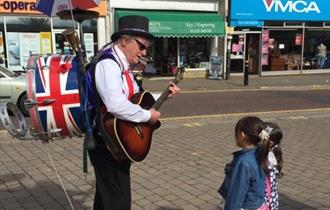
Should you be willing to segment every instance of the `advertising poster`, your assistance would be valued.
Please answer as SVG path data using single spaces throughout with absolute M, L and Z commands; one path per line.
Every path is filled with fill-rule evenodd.
M 88 59 L 93 56 L 94 56 L 94 40 L 93 33 L 84 33 L 84 38 L 86 53 L 86 55 Z
M 232 48 L 232 53 L 238 53 L 240 50 L 240 46 L 238 44 L 234 43 L 233 45 L 232 43 L 232 47 L 231 50 Z
M 268 60 L 268 54 L 264 54 L 264 52 L 261 56 L 261 65 L 269 65 Z
M 45 55 L 50 54 L 52 53 L 51 36 L 51 32 L 40 32 L 40 43 L 41 55 Z
M 27 66 L 27 63 L 30 55 L 35 54 L 41 55 L 40 54 L 40 33 L 19 33 L 20 47 L 21 62 L 21 66 L 23 67 Z
M 269 31 L 268 30 L 264 30 L 262 33 L 262 40 L 266 42 L 270 41 L 269 40 Z
M 302 34 L 296 34 L 295 39 L 295 45 L 298 46 L 302 45 Z
M 269 53 L 270 41 L 269 36 L 269 32 L 268 30 L 264 30 L 262 33 L 262 48 L 261 61 L 261 65 L 269 65 L 268 61 Z
M 8 32 L 7 35 L 7 40 L 8 58 L 8 62 L 9 68 L 17 70 L 18 69 L 20 69 L 20 54 L 19 37 L 19 33 L 15 32 Z
M 5 66 L 5 60 L 4 47 L 3 34 L 1 30 L 0 33 L 0 66 Z
M 262 53 L 269 53 L 269 31 L 263 31 L 262 34 Z

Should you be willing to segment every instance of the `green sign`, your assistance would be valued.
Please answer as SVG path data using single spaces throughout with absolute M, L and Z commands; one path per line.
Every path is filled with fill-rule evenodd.
M 115 18 L 116 28 L 117 30 L 117 24 L 120 17 L 130 15 L 140 15 L 148 17 L 149 21 L 149 30 L 154 36 L 159 37 L 203 37 L 222 36 L 225 34 L 224 25 L 224 21 L 222 17 L 216 13 L 204 12 L 188 12 L 166 11 L 152 11 L 130 10 L 116 10 L 115 14 Z

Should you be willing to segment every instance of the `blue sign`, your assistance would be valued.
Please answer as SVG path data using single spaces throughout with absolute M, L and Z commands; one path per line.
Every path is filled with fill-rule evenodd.
M 310 21 L 330 21 L 330 0 L 231 0 L 231 9 L 230 13 L 231 17 L 231 20 L 254 20 L 252 21 L 261 20 L 277 20 Z
M 260 27 L 264 26 L 264 21 L 252 20 L 231 20 L 230 22 L 230 26 L 247 26 Z

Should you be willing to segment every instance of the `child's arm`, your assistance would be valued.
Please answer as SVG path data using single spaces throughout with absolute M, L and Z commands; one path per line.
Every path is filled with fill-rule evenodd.
M 250 174 L 249 167 L 242 163 L 240 163 L 233 168 L 231 175 L 231 179 L 230 184 L 226 198 L 225 206 L 224 210 L 239 210 L 245 198 L 246 194 L 248 190 Z

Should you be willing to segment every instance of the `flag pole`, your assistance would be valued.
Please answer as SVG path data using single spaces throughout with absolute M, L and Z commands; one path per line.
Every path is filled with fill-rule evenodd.
M 68 1 L 68 5 L 70 5 L 70 11 L 73 24 L 73 29 L 76 30 L 74 17 L 73 12 L 73 5 L 71 0 L 66 0 Z

